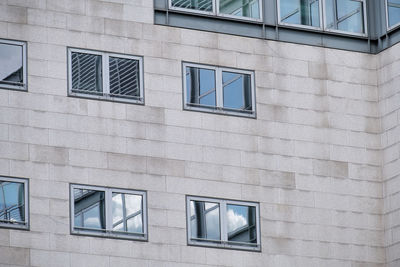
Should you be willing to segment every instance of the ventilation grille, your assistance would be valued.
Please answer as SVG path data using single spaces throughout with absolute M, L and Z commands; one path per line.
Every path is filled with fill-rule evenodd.
M 138 97 L 140 96 L 139 65 L 139 61 L 137 60 L 120 58 L 110 57 L 109 59 L 110 71 L 109 69 L 110 81 L 110 95 L 115 96 L 119 96 Z

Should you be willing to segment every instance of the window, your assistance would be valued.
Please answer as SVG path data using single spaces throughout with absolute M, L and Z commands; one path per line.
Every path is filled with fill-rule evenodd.
M 71 185 L 71 229 L 72 233 L 79 234 L 130 239 L 147 240 L 147 235 L 146 192 L 140 191 L 116 189 L 92 186 L 75 185 Z
M 365 0 L 284 0 L 278 0 L 279 11 L 278 13 L 280 24 L 294 25 L 307 28 L 318 28 L 327 31 L 346 33 L 365 36 L 366 34 L 366 9 Z M 322 23 L 322 9 L 324 12 L 324 23 Z
M 194 110 L 244 116 L 255 117 L 254 73 L 250 71 L 239 70 L 187 63 L 183 63 L 183 68 L 185 109 Z
M 391 29 L 399 25 L 400 25 L 400 0 L 386 0 L 387 14 L 387 25 L 388 29 Z
M 170 0 L 170 8 L 178 10 L 189 11 L 199 13 L 215 15 L 227 17 L 246 19 L 253 20 L 261 21 L 261 0 Z
M 187 196 L 187 216 L 188 238 L 188 243 L 192 245 L 196 245 L 239 249 L 260 251 L 261 247 L 260 242 L 259 207 L 258 203 L 197 197 Z
M 295 1 L 291 0 L 278 0 L 279 10 L 279 21 L 283 24 L 291 24 L 300 25 L 308 27 L 313 27 L 320 28 L 322 24 L 321 19 L 321 6 L 319 0 L 299 0 Z
M 345 32 L 349 32 L 357 34 L 366 34 L 366 20 L 365 16 L 366 12 L 365 10 L 366 6 L 365 4 L 365 0 L 325 0 L 325 9 L 324 7 L 325 15 L 325 30 L 331 30 Z
M 0 88 L 20 90 L 27 90 L 26 48 L 26 42 L 4 40 L 0 39 Z
M 0 226 L 5 227 L 13 228 L 28 229 L 29 227 L 28 219 L 29 215 L 28 210 L 28 180 L 19 178 L 0 177 Z
M 143 75 L 142 58 L 140 57 L 94 51 L 69 48 L 68 53 L 69 87 L 69 94 L 73 96 L 102 99 L 114 101 L 140 103 L 144 103 L 143 92 Z

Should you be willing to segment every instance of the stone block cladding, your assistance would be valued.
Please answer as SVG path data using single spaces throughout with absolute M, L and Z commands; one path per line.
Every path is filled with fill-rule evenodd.
M 28 92 L 0 90 L 0 175 L 30 178 L 30 231 L 0 229 L 0 266 L 107 266 L 171 266 L 204 267 L 219 266 L 394 267 L 400 264 L 400 45 L 374 55 L 153 25 L 153 3 L 149 0 L 0 0 L 0 38 L 27 41 Z M 71 235 L 69 217 L 69 183 L 74 183 L 142 190 L 148 191 L 148 242 L 133 241 Z M 145 105 L 139 105 L 91 100 L 67 96 L 67 46 L 143 56 Z M 187 246 L 185 195 L 190 195 L 260 202 L 261 252 L 254 252 Z M 182 110 L 182 61 L 251 70 L 255 71 L 257 119 L 235 117 Z

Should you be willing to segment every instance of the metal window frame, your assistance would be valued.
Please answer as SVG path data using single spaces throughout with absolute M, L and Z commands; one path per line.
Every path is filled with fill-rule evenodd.
M 321 0 L 323 4 L 322 9 L 323 7 L 323 30 L 327 32 L 338 33 L 345 35 L 357 36 L 364 37 L 368 37 L 368 32 L 367 17 L 366 0 L 354 0 L 352 1 L 361 2 L 363 7 L 363 9 L 362 7 L 363 17 L 364 33 L 357 33 L 345 31 L 334 29 L 329 29 L 327 28 L 326 13 L 326 0 Z M 337 5 L 337 4 L 336 0 L 334 4 Z
M 86 49 L 67 47 L 68 75 L 68 96 L 72 96 L 91 99 L 104 100 L 108 101 L 117 102 L 139 104 L 144 104 L 144 79 L 143 56 L 138 56 L 130 55 L 108 52 Z M 101 56 L 102 64 L 102 88 L 103 90 L 102 95 L 97 95 L 85 93 L 77 92 L 73 92 L 72 83 L 72 53 L 79 53 L 97 55 Z M 136 98 L 113 96 L 110 95 L 110 77 L 109 58 L 111 57 L 122 58 L 126 59 L 130 59 L 139 61 L 139 71 L 138 75 L 140 80 L 139 83 L 139 88 L 140 96 Z
M 182 98 L 183 96 L 183 109 L 185 110 L 200 111 L 210 113 L 230 115 L 252 118 L 256 118 L 256 97 L 255 93 L 256 89 L 255 82 L 255 75 L 254 71 L 239 69 L 224 67 L 208 65 L 186 62 L 182 62 L 182 69 L 183 91 Z M 215 71 L 216 101 L 216 106 L 208 106 L 202 105 L 194 106 L 187 102 L 187 96 L 186 71 L 186 67 L 194 67 L 204 69 L 213 70 Z M 250 75 L 251 84 L 252 104 L 252 108 L 251 112 L 248 112 L 240 110 L 225 108 L 223 106 L 223 94 L 222 73 L 223 71 L 236 73 L 241 74 L 245 74 Z
M 88 185 L 70 184 L 70 234 L 103 237 L 108 238 L 125 239 L 143 241 L 148 241 L 148 229 L 147 206 L 147 191 L 125 189 Z M 79 228 L 75 227 L 74 222 L 75 217 L 74 196 L 74 189 L 84 189 L 104 192 L 105 196 L 104 198 L 105 206 L 105 229 L 101 229 Z M 116 231 L 112 230 L 113 225 L 112 216 L 112 193 L 119 193 L 135 195 L 140 195 L 142 198 L 142 215 L 143 233 L 135 233 L 120 231 Z
M 259 3 L 259 18 L 253 18 L 241 16 L 232 15 L 221 13 L 219 11 L 219 6 L 220 0 L 212 0 L 212 2 L 213 8 L 211 12 L 185 8 L 181 8 L 172 6 L 172 0 L 168 0 L 168 5 L 170 10 L 174 10 L 179 11 L 190 13 L 195 13 L 199 14 L 215 16 L 219 17 L 236 19 L 240 20 L 249 21 L 262 22 L 263 20 L 263 1 L 261 0 L 257 0 Z
M 392 26 L 389 25 L 389 5 L 388 0 L 385 0 L 385 6 L 386 22 L 387 32 L 394 30 L 394 29 L 399 27 L 400 25 L 400 21 Z
M 22 48 L 22 56 L 23 80 L 23 84 L 21 85 L 8 84 L 0 82 L 0 88 L 2 89 L 6 89 L 22 91 L 27 91 L 27 43 L 24 41 L 8 40 L 4 39 L 0 39 L 0 44 L 5 44 L 17 46 L 21 46 Z
M 289 27 L 298 28 L 308 29 L 320 31 L 323 31 L 323 17 L 322 0 L 319 0 L 319 17 L 320 27 L 317 27 L 308 25 L 298 24 L 283 22 L 281 20 L 281 14 L 280 10 L 281 6 L 281 1 L 283 0 L 277 0 L 277 11 L 278 25 L 289 26 Z
M 242 250 L 261 252 L 261 239 L 260 216 L 260 204 L 256 202 L 241 201 L 235 200 L 195 196 L 186 195 L 186 214 L 187 236 L 187 244 L 189 245 L 211 247 Z M 220 236 L 221 240 L 215 240 L 209 239 L 203 240 L 195 239 L 191 238 L 191 222 L 190 205 L 190 201 L 198 201 L 216 203 L 219 205 L 220 226 Z M 227 220 L 227 205 L 238 205 L 242 206 L 255 207 L 256 213 L 256 229 L 257 243 L 253 246 L 249 244 L 243 243 L 239 244 L 234 242 L 228 241 Z
M 0 181 L 5 182 L 21 183 L 24 184 L 24 205 L 25 205 L 24 209 L 25 215 L 25 219 L 23 224 L 14 224 L 10 223 L 0 222 L 0 228 L 18 229 L 25 230 L 29 230 L 30 226 L 29 205 L 29 179 L 25 178 L 9 177 L 4 176 L 0 176 Z

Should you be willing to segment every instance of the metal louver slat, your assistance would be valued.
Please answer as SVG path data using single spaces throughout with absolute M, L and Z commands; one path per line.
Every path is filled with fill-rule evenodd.
M 110 94 L 114 96 L 133 97 L 140 97 L 140 90 L 139 67 L 139 62 L 138 60 L 122 58 L 111 57 L 109 58 L 110 78 Z

